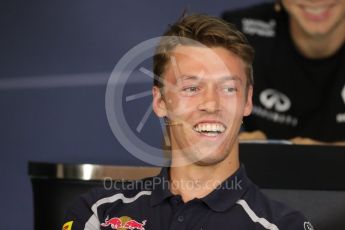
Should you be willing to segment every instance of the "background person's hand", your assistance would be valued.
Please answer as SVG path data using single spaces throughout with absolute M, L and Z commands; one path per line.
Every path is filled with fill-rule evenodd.
M 266 140 L 267 138 L 267 137 L 262 131 L 256 130 L 258 131 L 246 132 L 241 132 L 239 135 L 239 140 L 241 141 L 246 140 L 244 141 L 251 140 Z
M 303 137 L 296 137 L 289 140 L 294 144 L 303 145 L 332 145 L 341 146 L 345 146 L 345 141 L 331 142 L 324 142 L 318 141 L 314 139 Z
M 298 137 L 300 136 L 296 137 L 295 137 L 289 140 L 294 144 L 303 145 L 323 145 L 327 144 L 327 143 L 319 141 L 309 138 L 303 137 Z

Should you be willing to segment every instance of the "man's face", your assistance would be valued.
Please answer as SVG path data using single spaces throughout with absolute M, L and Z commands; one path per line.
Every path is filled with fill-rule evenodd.
M 332 32 L 337 31 L 341 31 L 345 29 L 345 0 L 281 0 L 284 6 L 288 12 L 291 18 L 292 27 L 293 25 L 300 31 L 310 36 L 319 36 L 326 35 Z
M 158 88 L 153 89 L 154 100 L 153 105 L 155 111 L 158 116 L 167 116 L 171 122 L 178 125 L 170 126 L 170 135 L 173 154 L 178 154 L 183 163 L 196 163 L 200 165 L 213 165 L 227 158 L 231 151 L 234 144 L 237 144 L 237 136 L 242 121 L 242 117 L 250 114 L 252 106 L 251 102 L 252 86 L 246 90 L 246 83 L 245 66 L 243 62 L 239 57 L 223 48 L 218 47 L 212 48 L 193 46 L 178 46 L 172 51 L 170 61 L 167 66 L 164 77 L 163 99 Z

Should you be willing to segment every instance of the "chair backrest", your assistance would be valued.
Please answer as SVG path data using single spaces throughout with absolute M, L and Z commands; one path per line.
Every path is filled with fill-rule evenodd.
M 263 191 L 269 198 L 280 201 L 297 210 L 301 211 L 312 223 L 317 230 L 341 230 L 345 229 L 345 148 L 333 146 L 314 146 L 292 145 L 270 144 L 241 144 L 240 149 L 241 161 L 245 164 L 248 175 Z
M 298 190 L 276 189 L 262 189 L 263 192 L 269 197 L 274 200 L 277 200 L 282 202 L 297 210 L 301 211 L 312 223 L 316 230 L 325 230 L 329 229 L 336 230 L 341 230 L 345 229 L 345 191 L 331 191 L 309 190 Z
M 29 174 L 31 178 L 33 191 L 34 209 L 34 230 L 40 230 L 55 229 L 63 224 L 62 222 L 66 211 L 70 206 L 72 201 L 82 194 L 90 190 L 91 188 L 104 186 L 104 178 L 110 178 L 113 180 L 132 180 L 157 175 L 161 169 L 157 167 L 142 167 L 120 166 L 93 165 L 89 164 L 80 164 L 76 165 L 68 164 L 58 164 L 29 162 Z

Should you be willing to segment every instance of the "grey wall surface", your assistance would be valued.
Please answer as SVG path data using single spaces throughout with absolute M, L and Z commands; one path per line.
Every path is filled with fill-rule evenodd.
M 134 46 L 147 39 L 161 35 L 164 30 L 181 15 L 185 8 L 189 12 L 200 12 L 218 16 L 224 9 L 234 9 L 254 4 L 263 0 L 223 0 L 215 1 L 207 0 L 169 1 L 153 0 L 149 1 L 119 0 L 80 0 L 70 1 L 64 0 L 54 1 L 35 0 L 31 1 L 15 0 L 2 0 L 0 4 L 0 136 L 0 179 L 2 183 L 0 191 L 2 199 L 0 210 L 0 229 L 33 229 L 33 210 L 31 186 L 27 171 L 27 161 L 79 163 L 119 164 L 140 165 L 145 163 L 130 155 L 119 143 L 111 131 L 106 117 L 105 106 L 105 94 L 106 84 L 112 70 L 123 55 Z M 151 116 L 141 134 L 143 138 L 160 144 L 161 132 L 157 120 Z M 150 96 L 130 105 L 136 112 L 129 112 L 128 121 L 137 124 L 150 104 Z M 150 88 L 151 78 L 132 83 L 128 93 L 137 93 Z

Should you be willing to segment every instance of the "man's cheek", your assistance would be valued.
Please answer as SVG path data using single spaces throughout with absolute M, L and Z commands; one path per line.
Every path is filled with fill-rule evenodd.
M 175 103 L 174 104 L 174 108 L 173 108 L 176 115 L 182 116 L 190 113 L 195 110 L 196 104 L 193 102 L 189 100 L 180 100 Z
M 242 114 L 244 110 L 245 102 L 246 101 L 238 100 L 228 100 L 223 108 L 226 113 L 234 116 L 237 115 L 235 116 Z

